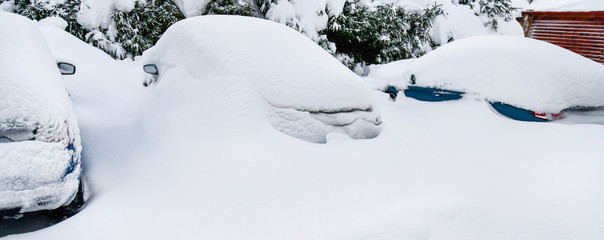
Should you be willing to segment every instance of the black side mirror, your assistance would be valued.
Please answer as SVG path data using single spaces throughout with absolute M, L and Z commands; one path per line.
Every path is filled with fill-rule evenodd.
M 64 75 L 71 75 L 75 74 L 76 70 L 76 68 L 73 64 L 62 62 L 58 62 L 57 65 L 59 69 L 61 74 Z
M 391 100 L 394 101 L 396 100 L 399 90 L 392 86 L 389 86 L 384 92 L 389 94 Z
M 148 65 L 144 65 L 143 68 L 144 72 L 155 75 L 157 75 L 159 71 L 158 70 L 157 66 L 153 64 L 146 64 Z

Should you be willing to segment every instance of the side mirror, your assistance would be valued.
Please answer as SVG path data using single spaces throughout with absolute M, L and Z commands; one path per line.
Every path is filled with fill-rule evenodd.
M 143 68 L 144 72 L 155 75 L 157 75 L 159 71 L 158 70 L 157 66 L 153 64 L 146 64 L 148 65 L 144 65 Z
M 58 62 L 57 65 L 59 69 L 61 74 L 64 75 L 71 75 L 75 74 L 76 70 L 76 68 L 73 64 L 62 62 Z
M 384 92 L 389 94 L 391 100 L 394 101 L 396 100 L 399 90 L 392 86 L 389 86 Z

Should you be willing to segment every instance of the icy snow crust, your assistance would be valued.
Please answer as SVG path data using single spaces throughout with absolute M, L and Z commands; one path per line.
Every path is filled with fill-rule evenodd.
M 414 61 L 402 63 L 408 66 L 406 73 L 395 84 L 404 87 L 410 79 L 410 75 L 415 75 L 417 86 L 435 87 L 478 94 L 491 101 L 499 101 L 523 108 L 541 112 L 559 112 L 570 107 L 593 107 L 604 106 L 604 66 L 598 63 L 572 52 L 554 45 L 545 42 L 527 38 L 511 36 L 478 36 L 455 41 L 439 48 Z
M 331 132 L 343 132 L 354 138 L 373 138 L 379 134 L 381 121 L 369 88 L 360 78 L 310 40 L 299 33 L 285 26 L 269 21 L 255 18 L 228 16 L 203 16 L 184 20 L 170 27 L 155 46 L 144 53 L 144 62 L 156 64 L 159 69 L 158 89 L 162 89 L 164 85 L 184 84 L 185 78 L 195 79 L 192 87 L 222 89 L 223 93 L 246 103 L 240 106 L 228 106 L 232 108 L 240 108 L 244 112 L 257 112 L 269 117 L 273 126 L 284 133 L 312 142 L 325 142 L 327 134 Z
M 43 38 L 35 23 L 23 17 L 10 13 L 0 12 L 0 84 L 0 184 L 0 209 L 22 207 L 22 211 L 57 208 L 71 199 L 78 186 L 80 146 L 79 131 L 62 78 Z M 77 164 L 72 174 L 64 176 L 71 160 Z M 46 205 L 38 206 L 36 202 L 45 198 Z M 76 150 L 66 149 L 71 142 Z

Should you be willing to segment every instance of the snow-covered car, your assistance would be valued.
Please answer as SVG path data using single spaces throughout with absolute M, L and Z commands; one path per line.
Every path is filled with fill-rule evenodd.
M 235 105 L 234 100 L 242 102 L 249 107 L 257 107 L 256 113 L 264 114 L 274 128 L 286 134 L 311 142 L 322 143 L 326 142 L 326 135 L 333 132 L 345 134 L 355 139 L 375 138 L 380 133 L 381 125 L 380 114 L 374 103 L 375 99 L 370 87 L 357 76 L 316 44 L 298 32 L 275 22 L 255 18 L 232 16 L 201 16 L 180 21 L 169 28 L 154 47 L 144 52 L 143 57 L 144 70 L 152 76 L 144 85 L 151 85 L 158 91 L 171 85 L 180 84 L 191 81 L 189 88 L 200 88 L 199 92 L 205 91 L 209 88 L 219 92 Z M 240 109 L 234 105 L 232 109 Z
M 494 110 L 503 115 L 513 119 L 525 121 L 549 121 L 564 118 L 564 110 L 598 108 L 604 106 L 604 65 L 598 63 L 563 48 L 541 41 L 528 38 L 509 36 L 480 36 L 458 40 L 443 46 L 415 60 L 402 64 L 406 71 L 400 79 L 383 88 L 392 96 L 396 97 L 398 90 L 403 90 L 405 95 L 423 101 L 442 101 L 458 99 L 465 94 L 476 94 L 487 100 Z
M 21 213 L 42 210 L 71 210 L 83 204 L 83 194 L 81 180 L 81 142 L 78 125 L 61 74 L 75 74 L 75 66 L 65 63 L 56 64 L 36 24 L 27 18 L 10 13 L 0 12 L 0 216 L 10 216 Z

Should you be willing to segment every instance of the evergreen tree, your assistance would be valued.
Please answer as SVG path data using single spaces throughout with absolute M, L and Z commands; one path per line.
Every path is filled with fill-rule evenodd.
M 480 12 L 486 15 L 490 20 L 486 24 L 491 26 L 492 29 L 496 31 L 498 30 L 498 22 L 497 18 L 503 18 L 505 22 L 512 20 L 512 15 L 515 10 L 511 4 L 511 0 L 480 0 L 479 2 L 480 8 Z
M 511 3 L 511 0 L 478 0 L 478 5 L 476 0 L 458 0 L 458 4 L 466 5 L 475 10 L 477 16 L 486 16 L 488 20 L 485 22 L 485 26 L 491 26 L 492 29 L 496 31 L 498 30 L 498 19 L 502 19 L 507 22 L 512 20 L 513 16 L 514 9 Z
M 13 0 L 14 11 L 18 14 L 37 21 L 41 20 L 48 17 L 60 17 L 65 20 L 68 24 L 66 31 L 79 38 L 83 39 L 87 31 L 77 22 L 76 17 L 81 4 L 80 0 L 66 0 L 62 3 L 54 5 L 50 5 L 45 2 L 37 0 Z
M 216 14 L 231 15 L 252 16 L 256 16 L 256 8 L 252 3 L 244 1 L 238 0 L 211 0 L 206 6 L 206 8 L 203 14 Z
M 339 16 L 330 18 L 328 28 L 324 31 L 329 41 L 335 43 L 337 53 L 345 55 L 350 67 L 350 63 L 359 64 L 377 64 L 424 55 L 426 49 L 431 48 L 429 30 L 435 17 L 443 13 L 439 5 L 435 5 L 425 9 L 423 13 L 411 13 L 399 8 L 395 8 L 393 3 L 379 5 L 374 9 L 370 9 L 356 1 L 345 2 L 343 11 Z
M 122 58 L 126 57 L 133 58 L 134 56 L 141 55 L 143 51 L 153 46 L 159 39 L 169 26 L 182 19 L 184 19 L 184 15 L 180 11 L 175 4 L 168 0 L 154 0 L 144 3 L 136 2 L 133 10 L 128 12 L 117 11 L 113 12 L 111 16 L 115 23 L 115 34 L 112 33 L 112 28 L 107 29 L 104 33 L 108 36 L 108 39 L 120 44 L 123 52 L 118 49 L 113 49 L 105 47 L 105 50 L 117 58 Z M 89 41 L 96 41 L 98 46 L 103 45 L 97 41 L 104 38 L 96 38 L 90 37 Z
M 276 4 L 278 0 L 255 0 L 256 5 L 257 5 L 260 12 L 263 16 L 266 15 L 271 6 L 271 4 Z

